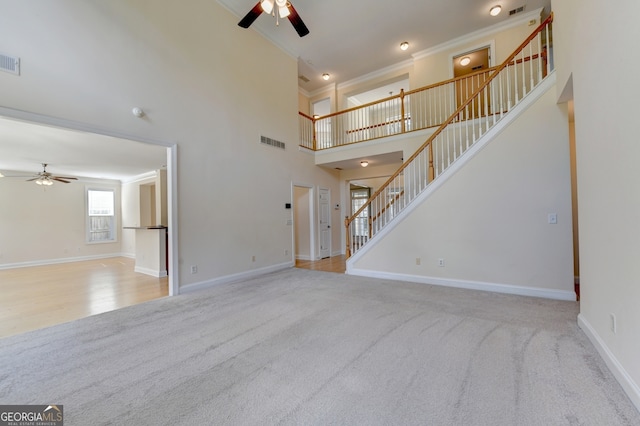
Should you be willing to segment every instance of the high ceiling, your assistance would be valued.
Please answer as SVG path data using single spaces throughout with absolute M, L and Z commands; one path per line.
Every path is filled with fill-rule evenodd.
M 472 32 L 509 19 L 509 11 L 524 6 L 524 12 L 531 12 L 544 6 L 549 13 L 550 0 L 399 0 L 392 1 L 357 0 L 291 0 L 311 33 L 301 39 L 286 19 L 276 26 L 275 18 L 263 13 L 248 30 L 237 27 L 237 31 L 257 31 L 298 60 L 299 75 L 305 76 L 309 81 L 298 80 L 299 87 L 311 93 L 328 85 L 339 84 L 408 60 L 415 54 Z M 41 161 L 49 163 L 48 171 L 57 174 L 86 177 L 126 180 L 143 173 L 163 167 L 166 163 L 166 148 L 53 127 L 28 124 L 23 121 L 0 118 L 0 172 L 19 171 L 34 173 L 41 171 Z M 256 4 L 258 0 L 217 0 L 238 17 L 238 21 Z M 502 4 L 503 10 L 499 16 L 491 17 L 488 12 L 495 4 Z M 410 42 L 409 50 L 403 51 L 398 46 L 404 41 Z M 395 87 L 386 87 L 384 94 L 400 89 Z M 325 72 L 332 76 L 327 82 L 321 78 Z M 364 97 L 357 102 L 369 102 Z
M 312 92 L 329 84 L 335 83 L 339 84 L 412 58 L 412 54 L 424 51 L 446 42 L 509 19 L 509 11 L 525 6 L 523 12 L 530 12 L 543 7 L 549 12 L 551 0 L 398 0 L 390 1 L 378 0 L 290 0 L 311 33 L 301 39 L 286 19 L 276 26 L 276 19 L 264 13 L 248 28 L 259 32 L 298 60 L 299 74 L 308 78 L 309 82 L 299 81 L 299 86 L 308 92 Z M 237 16 L 239 21 L 256 4 L 258 0 L 217 0 Z M 502 5 L 502 12 L 495 17 L 489 15 L 490 8 L 498 4 Z M 408 41 L 409 47 L 405 52 L 399 48 L 402 41 Z M 321 79 L 322 73 L 329 73 L 332 77 L 328 82 Z

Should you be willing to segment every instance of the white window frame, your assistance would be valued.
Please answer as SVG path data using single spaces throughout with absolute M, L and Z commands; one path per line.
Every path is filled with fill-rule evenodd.
M 117 192 L 115 188 L 93 187 L 86 187 L 85 192 L 85 208 L 86 230 L 86 242 L 89 244 L 100 244 L 117 242 L 117 217 L 118 207 Z M 113 215 L 90 215 L 89 208 L 89 193 L 93 191 L 110 192 L 113 196 Z M 108 225 L 108 230 L 109 234 L 106 239 L 94 240 L 92 238 L 93 229 L 91 229 L 92 217 L 104 217 L 111 218 Z

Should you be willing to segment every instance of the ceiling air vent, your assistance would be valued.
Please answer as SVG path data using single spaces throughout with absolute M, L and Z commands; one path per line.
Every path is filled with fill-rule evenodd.
M 509 16 L 515 15 L 515 14 L 523 12 L 525 8 L 524 4 L 523 6 L 521 6 L 509 11 Z
M 310 79 L 303 75 L 299 75 L 298 78 L 305 83 L 307 83 L 311 80 Z
M 261 137 L 261 143 L 264 144 L 278 148 L 285 150 L 285 143 L 268 137 L 262 136 Z
M 13 74 L 20 75 L 20 60 L 18 57 L 14 57 L 0 53 L 0 70 L 8 72 Z

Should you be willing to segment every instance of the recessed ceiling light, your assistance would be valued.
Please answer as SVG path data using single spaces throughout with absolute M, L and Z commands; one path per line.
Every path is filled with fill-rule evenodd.
M 464 56 L 466 57 L 461 58 L 459 63 L 460 63 L 461 66 L 467 66 L 471 61 L 471 60 L 468 56 Z
M 328 80 L 329 80 L 330 76 L 328 73 L 324 73 L 322 76 L 322 77 L 325 81 Z
M 402 50 L 404 51 L 408 49 L 409 45 L 409 43 L 405 41 L 400 44 L 401 51 Z
M 493 16 L 497 16 L 501 11 L 501 6 L 499 5 L 495 5 L 497 6 L 493 6 L 490 10 L 490 15 Z

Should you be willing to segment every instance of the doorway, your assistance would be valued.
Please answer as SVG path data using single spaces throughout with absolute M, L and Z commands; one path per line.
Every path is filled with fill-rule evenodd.
M 459 108 L 488 78 L 491 58 L 490 51 L 490 47 L 486 46 L 481 48 L 454 56 L 452 60 L 453 74 L 453 78 L 461 78 L 455 82 L 456 101 L 456 107 Z M 488 91 L 483 91 L 474 101 L 469 104 L 461 114 L 460 120 L 465 120 L 485 116 L 489 114 L 490 99 Z
M 160 141 L 142 140 L 86 124 L 0 107 L 0 117 L 20 123 L 28 128 L 32 128 L 33 135 L 26 146 L 32 151 L 37 151 L 39 155 L 56 156 L 56 164 L 71 163 L 68 159 L 78 156 L 78 152 L 70 144 L 71 139 L 84 141 L 89 139 L 93 141 L 105 139 L 110 141 L 102 143 L 105 147 L 106 152 L 112 154 L 115 145 L 125 150 L 124 145 L 137 145 L 160 150 L 159 156 L 163 156 L 166 164 L 167 180 L 168 243 L 169 261 L 169 272 L 168 295 L 178 295 L 179 287 L 177 261 L 178 257 L 177 234 L 177 174 L 176 145 Z M 91 155 L 88 159 L 94 160 L 113 157 L 113 155 L 107 155 L 95 148 L 99 145 L 91 145 Z M 45 134 L 50 130 L 55 132 L 55 137 L 45 138 L 34 136 Z M 39 148 L 35 145 L 44 139 L 47 143 Z M 115 169 L 118 165 L 116 159 L 113 163 Z M 2 159 L 8 161 L 10 156 Z M 58 144 L 51 141 L 62 141 Z M 31 131 L 27 129 L 21 131 L 26 132 Z M 74 164 L 80 164 L 78 159 Z M 86 154 L 82 158 L 87 159 Z M 16 153 L 11 149 L 12 154 Z
M 332 119 L 324 119 L 315 122 L 316 146 L 319 148 L 328 148 L 332 146 Z M 314 118 L 322 117 L 331 113 L 331 105 L 330 98 L 325 98 L 320 100 L 316 101 L 311 104 L 311 113 Z
M 295 261 L 302 260 L 309 261 L 315 258 L 313 226 L 313 187 L 309 186 L 303 186 L 293 185 L 293 222 L 294 226 L 293 233 L 293 252 Z

